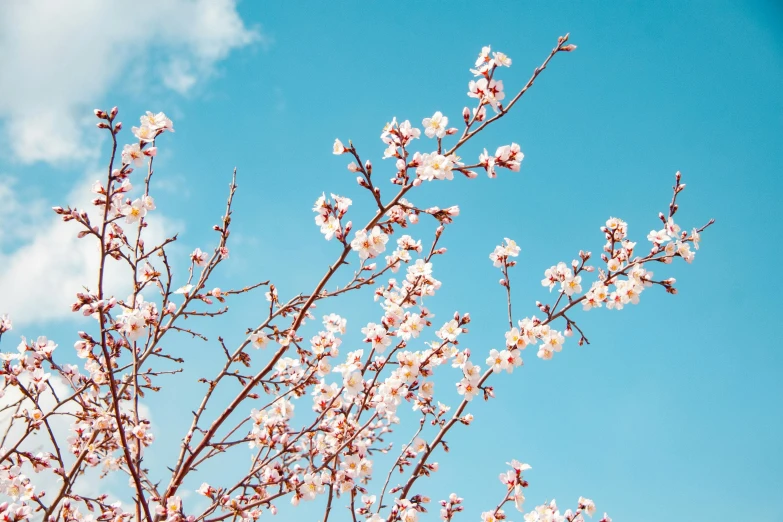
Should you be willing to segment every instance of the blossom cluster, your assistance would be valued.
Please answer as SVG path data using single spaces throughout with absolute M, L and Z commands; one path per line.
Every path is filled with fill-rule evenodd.
M 386 245 L 388 241 L 388 236 L 378 225 L 369 230 L 363 229 L 356 232 L 354 238 L 351 242 L 351 248 L 358 253 L 361 260 L 365 260 L 369 258 L 374 258 L 381 254 L 385 251 Z
M 623 220 L 611 217 L 601 228 L 606 240 L 597 270 L 585 250 L 571 263 L 560 262 L 545 270 L 541 284 L 554 293 L 551 303 L 535 302 L 539 312 L 516 321 L 512 308 L 511 269 L 515 267 L 522 248 L 508 237 L 488 255 L 494 267 L 501 269 L 508 323 L 504 336 L 468 349 L 470 313 L 456 312 L 437 321 L 429 305 L 442 288 L 438 259 L 448 251 L 440 242 L 461 210 L 458 205 L 416 207 L 408 194 L 427 181 L 452 180 L 457 172 L 472 180 L 482 167 L 492 179 L 500 168 L 519 172 L 524 155 L 516 142 L 497 148 L 493 156 L 484 148 L 475 164 L 466 165 L 456 151 L 513 106 L 556 53 L 574 50 L 566 35 L 519 93 L 507 96 L 498 70 L 512 65 L 509 56 L 485 46 L 476 61 L 468 94 L 478 105 L 463 110 L 464 129 L 449 126 L 450 120 L 441 110 L 421 120 L 423 130 L 394 117 L 382 130 L 383 157 L 396 159 L 391 182 L 397 192 L 389 198 L 376 181 L 371 161 L 363 161 L 353 143 L 334 142 L 333 154 L 353 157 L 348 167 L 361 189 L 369 192 L 374 211 L 364 226 L 345 220 L 352 198 L 323 193 L 314 204 L 315 223 L 327 241 L 336 238 L 337 257 L 314 289 L 288 297 L 268 280 L 229 291 L 208 283 L 220 264 L 227 259 L 237 171 L 233 176 L 214 248 L 196 248 L 175 258 L 169 248 L 176 236 L 151 246 L 144 243 L 144 231 L 156 207 L 149 185 L 158 136 L 174 129 L 166 114 L 148 112 L 132 130 L 137 141 L 122 148 L 117 169 L 112 158 L 106 179 L 93 185 L 95 214 L 82 209 L 54 207 L 63 220 L 79 226 L 78 236 L 98 241 L 100 268 L 97 284 L 77 293 L 71 309 L 91 321 L 74 343 L 75 365 L 56 362 L 57 344 L 45 337 L 22 341 L 15 351 L 0 353 L 0 397 L 13 408 L 10 427 L 0 449 L 0 492 L 14 502 L 0 504 L 0 519 L 9 520 L 178 522 L 238 520 L 248 522 L 278 511 L 278 503 L 324 502 L 326 511 L 348 507 L 354 519 L 372 522 L 418 522 L 432 501 L 423 491 L 423 480 L 440 472 L 436 456 L 448 448 L 445 438 L 455 426 L 471 426 L 476 397 L 495 398 L 492 381 L 523 366 L 522 351 L 536 345 L 538 358 L 548 360 L 561 351 L 566 338 L 578 332 L 580 344 L 588 341 L 574 313 L 604 306 L 613 310 L 638 301 L 643 290 L 657 285 L 674 294 L 674 278 L 656 280 L 646 263 L 671 263 L 678 256 L 692 263 L 704 227 L 685 233 L 674 220 L 677 195 L 684 189 L 679 173 L 668 215 L 661 214 L 663 229 L 650 231 L 651 252 L 640 256 Z M 168 473 L 148 459 L 158 431 L 144 407 L 148 396 L 187 368 L 171 337 L 179 333 L 208 343 L 219 357 L 214 374 L 198 380 L 207 389 L 199 399 Z M 267 301 L 257 323 L 242 332 L 233 349 L 221 335 L 215 342 L 199 331 L 199 321 L 226 314 L 235 296 L 264 286 Z M 362 290 L 372 294 L 381 311 L 359 326 L 361 343 L 357 347 L 347 340 L 348 318 L 328 312 L 317 325 L 314 310 L 335 296 Z M 480 514 L 483 522 L 507 521 L 506 503 L 524 512 L 527 465 L 514 460 L 500 477 L 504 495 L 496 507 Z M 105 492 L 89 498 L 74 487 L 91 467 L 102 475 L 126 475 L 132 491 L 116 501 Z M 593 501 L 580 496 L 575 509 L 561 512 L 554 500 L 525 513 L 524 522 L 580 522 L 597 512 Z M 194 476 L 218 459 L 251 451 L 250 467 L 225 466 L 197 489 L 198 502 L 186 495 Z M 113 295 L 106 284 L 104 267 L 115 262 L 133 276 L 130 294 Z M 121 126 L 115 109 L 96 112 L 100 128 L 109 131 L 115 150 Z M 465 509 L 462 498 L 454 494 L 439 502 L 441 520 L 450 521 Z M 35 486 L 38 475 L 50 473 L 57 480 L 47 492 Z M 54 433 L 53 419 L 69 422 L 67 437 Z M 132 184 L 133 169 L 147 163 L 147 177 Z M 12 328 L 10 318 L 0 315 L 0 339 Z M 336 282 L 351 263 L 357 268 L 344 284 Z M 418 233 L 425 220 L 433 225 L 432 237 Z M 397 438 L 414 417 L 410 438 Z M 392 469 L 382 470 L 384 453 L 392 456 Z
M 350 222 L 344 226 L 341 224 L 341 220 L 347 212 L 353 201 L 349 198 L 331 194 L 331 200 L 328 200 L 323 193 L 316 201 L 312 211 L 317 213 L 314 221 L 324 235 L 326 240 L 330 240 L 335 237 L 342 242 L 350 231 L 351 227 Z

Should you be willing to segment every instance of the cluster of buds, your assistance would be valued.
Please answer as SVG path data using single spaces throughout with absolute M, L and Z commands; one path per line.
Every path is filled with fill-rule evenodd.
M 78 211 L 77 209 L 65 208 L 59 206 L 55 206 L 51 208 L 55 213 L 61 216 L 64 222 L 67 222 L 72 220 L 76 220 L 82 223 L 89 224 L 89 218 L 88 214 L 84 211 Z
M 117 302 L 116 298 L 100 299 L 96 296 L 92 294 L 84 293 L 77 293 L 77 301 L 72 304 L 72 312 L 80 312 L 85 316 L 90 316 L 94 314 L 106 314 L 113 308 L 116 306 Z
M 464 510 L 464 506 L 462 505 L 463 499 L 454 493 L 451 493 L 448 500 L 441 500 L 440 503 L 441 507 L 440 514 L 441 521 L 450 522 L 456 514 Z
M 473 122 L 483 122 L 486 118 L 486 108 L 483 104 L 478 108 L 473 108 L 472 111 L 468 107 L 464 107 L 462 113 L 463 119 L 466 125 L 469 125 Z
M 122 129 L 122 122 L 113 123 L 118 113 L 118 107 L 114 106 L 108 113 L 100 109 L 95 109 L 94 114 L 101 121 L 95 125 L 101 129 L 110 129 L 115 135 Z

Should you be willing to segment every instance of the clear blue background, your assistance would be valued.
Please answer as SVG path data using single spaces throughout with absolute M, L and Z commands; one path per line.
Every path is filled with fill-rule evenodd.
M 669 201 L 674 172 L 681 169 L 688 187 L 681 197 L 680 223 L 696 227 L 715 217 L 693 265 L 655 266 L 655 274 L 678 278 L 679 296 L 649 289 L 638 306 L 614 313 L 603 309 L 577 315 L 592 344 L 579 348 L 573 338 L 551 363 L 527 353 L 525 368 L 494 380 L 498 400 L 470 404 L 477 423 L 447 436 L 453 452 L 437 456 L 442 472 L 418 484 L 435 502 L 454 491 L 466 497 L 468 519 L 495 505 L 503 490 L 496 478 L 512 457 L 531 463 L 528 508 L 553 497 L 569 508 L 580 494 L 592 498 L 617 521 L 782 520 L 781 373 L 779 275 L 783 80 L 783 10 L 777 2 L 456 2 L 416 3 L 240 3 L 239 10 L 247 25 L 260 24 L 275 43 L 238 50 L 220 65 L 219 75 L 186 99 L 160 91 L 95 100 L 96 107 L 119 104 L 127 124 L 144 110 L 165 110 L 175 121 L 176 133 L 161 140 L 157 175 L 182 182 L 182 194 L 159 193 L 158 207 L 185 220 L 183 254 L 212 240 L 232 167 L 240 169 L 232 259 L 218 281 L 223 288 L 271 278 L 284 297 L 312 289 L 339 246 L 322 240 L 309 209 L 323 190 L 354 197 L 353 223 L 364 223 L 371 208 L 345 168 L 346 160 L 331 155 L 333 138 L 352 139 L 365 159 L 372 159 L 379 180 L 393 175 L 393 164 L 381 161 L 380 127 L 393 116 L 417 123 L 439 109 L 458 124 L 474 59 L 484 44 L 507 53 L 515 62 L 502 76 L 509 93 L 522 85 L 563 33 L 570 32 L 577 52 L 558 55 L 513 112 L 460 151 L 472 163 L 482 149 L 517 141 L 526 155 L 521 172 L 429 184 L 409 199 L 422 206 L 459 204 L 463 213 L 443 236 L 450 253 L 434 265 L 443 288 L 431 303 L 438 327 L 454 310 L 469 311 L 474 319 L 465 342 L 482 362 L 488 349 L 502 345 L 506 299 L 487 255 L 506 236 L 522 245 L 519 266 L 512 271 L 516 318 L 535 314 L 534 302 L 550 298 L 539 282 L 547 266 L 574 258 L 580 248 L 599 254 L 603 241 L 599 228 L 610 215 L 625 219 L 640 247 Z M 34 183 L 53 204 L 83 171 L 13 164 L 14 172 Z M 232 315 L 204 328 L 238 343 L 245 328 L 256 323 L 265 305 L 261 293 L 240 301 Z M 173 409 L 152 406 L 158 422 L 188 422 L 198 384 L 171 381 L 161 394 L 161 405 L 179 401 Z M 360 325 L 381 316 L 367 294 L 316 311 L 344 313 L 350 321 L 343 352 L 358 345 Z M 208 372 L 219 348 L 182 339 L 182 346 L 170 347 L 188 359 L 188 371 Z M 159 426 L 153 461 L 171 464 L 180 433 Z M 23 335 L 46 333 L 68 347 L 73 337 L 73 323 L 25 325 Z M 429 244 L 429 221 L 410 231 Z M 296 411 L 310 409 L 306 397 Z

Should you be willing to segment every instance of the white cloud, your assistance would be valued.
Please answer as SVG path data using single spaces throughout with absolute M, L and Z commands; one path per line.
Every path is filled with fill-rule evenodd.
M 231 51 L 256 41 L 266 46 L 270 41 L 256 29 L 247 29 L 236 10 L 235 0 L 137 0 L 133 2 L 107 2 L 103 0 L 42 0 L 11 1 L 0 8 L 0 57 L 4 70 L 0 77 L 0 119 L 4 120 L 4 130 L 14 156 L 25 164 L 43 160 L 53 163 L 94 156 L 96 143 L 92 136 L 86 137 L 83 131 L 95 123 L 90 111 L 102 101 L 108 90 L 128 81 L 146 85 L 161 84 L 180 93 L 188 92 L 199 80 L 211 75 L 217 62 L 225 58 Z
M 0 253 L 11 248 L 16 244 L 35 232 L 36 223 L 40 222 L 46 209 L 45 204 L 41 198 L 25 184 L 21 184 L 13 177 L 0 175 L 0 225 Z
M 99 245 L 94 237 L 76 238 L 81 227 L 72 222 L 66 223 L 52 212 L 50 216 L 42 217 L 26 225 L 28 240 L 9 254 L 0 253 L 0 313 L 10 313 L 15 325 L 21 325 L 76 316 L 70 309 L 77 293 L 87 287 L 92 291 L 96 290 L 99 256 Z M 130 290 L 130 276 L 126 265 L 110 259 L 106 276 L 106 289 L 110 294 L 123 299 Z M 175 226 L 158 209 L 149 214 L 148 223 L 143 236 L 147 245 L 159 244 Z M 90 187 L 102 175 L 91 175 L 83 179 L 63 201 L 73 207 L 90 212 L 93 208 Z M 20 200 L 13 187 L 0 181 L 0 191 L 11 201 Z M 4 227 L 15 228 L 15 223 L 12 218 L 3 221 Z M 135 227 L 131 227 L 126 231 L 130 240 L 134 237 Z M 90 215 L 94 223 L 98 222 L 99 216 Z
M 0 93 L 0 121 L 5 137 L 2 141 L 18 161 L 29 163 L 44 161 L 53 164 L 78 160 L 91 165 L 98 157 L 99 133 L 83 131 L 96 125 L 92 110 L 113 90 L 124 89 L 142 94 L 156 85 L 183 94 L 214 73 L 216 64 L 235 49 L 257 42 L 266 47 L 271 41 L 256 29 L 248 29 L 236 11 L 236 0 L 137 0 L 133 3 L 98 0 L 10 0 L 0 10 Z M 83 286 L 94 287 L 98 254 L 94 238 L 76 239 L 76 227 L 54 216 L 26 183 L 15 183 L 11 177 L 0 177 L 0 313 L 9 312 L 18 325 L 71 317 L 70 305 Z M 80 181 L 65 201 L 81 209 L 91 209 L 89 183 L 104 176 L 91 176 Z M 170 223 L 156 210 L 146 231 L 147 245 L 163 238 Z M 108 273 L 115 295 L 124 296 L 119 274 Z

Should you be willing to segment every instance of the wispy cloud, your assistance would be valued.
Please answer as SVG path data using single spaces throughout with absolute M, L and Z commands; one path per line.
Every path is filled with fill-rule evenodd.
M 20 163 L 45 162 L 55 164 L 78 161 L 88 173 L 99 153 L 100 133 L 84 131 L 94 129 L 95 119 L 91 110 L 111 92 L 118 89 L 142 94 L 153 86 L 184 94 L 214 74 L 217 64 L 233 50 L 255 43 L 267 48 L 272 41 L 257 28 L 248 28 L 238 14 L 235 0 L 138 0 L 133 3 L 98 0 L 10 0 L 0 10 L 0 60 L 4 66 L 0 79 L 0 121 L 6 149 Z M 77 230 L 50 214 L 43 200 L 31 200 L 28 183 L 15 182 L 11 176 L 0 176 L 0 287 L 0 313 L 10 312 L 19 325 L 71 316 L 70 307 L 76 293 L 86 286 L 94 286 L 98 254 L 94 239 L 76 239 Z M 91 209 L 90 183 L 104 176 L 91 174 L 79 179 L 66 199 L 56 203 Z M 147 229 L 147 243 L 164 238 L 171 221 L 156 210 Z M 122 281 L 109 272 L 110 280 L 121 297 Z
M 0 117 L 12 154 L 23 163 L 42 161 L 54 163 L 95 156 L 97 143 L 84 134 L 84 129 L 95 124 L 90 112 L 109 90 L 125 82 L 163 85 L 179 93 L 186 93 L 200 81 L 214 73 L 215 65 L 233 50 L 255 42 L 267 47 L 271 40 L 258 30 L 246 27 L 236 10 L 235 0 L 138 0 L 132 4 L 99 0 L 45 0 L 15 1 L 11 0 L 0 11 L 0 58 L 4 66 L 0 78 Z
M 0 254 L 0 313 L 11 313 L 15 322 L 21 325 L 74 316 L 69 307 L 75 300 L 75 295 L 86 287 L 95 292 L 99 253 L 99 244 L 93 236 L 77 239 L 78 227 L 73 222 L 64 223 L 60 217 L 53 214 L 41 216 L 26 224 L 26 242 L 8 254 Z M 102 175 L 89 174 L 64 199 L 63 203 L 93 213 L 91 184 Z M 148 245 L 160 243 L 173 228 L 179 228 L 157 210 L 151 213 L 144 233 L 145 241 Z M 107 289 L 114 295 L 124 298 L 131 288 L 130 281 L 118 263 L 110 260 L 107 273 Z M 20 199 L 10 185 L 0 185 L 0 192 L 4 191 L 7 198 L 12 201 Z M 7 216 L 2 227 L 15 228 L 15 220 Z M 92 215 L 93 221 L 97 222 L 99 215 Z

